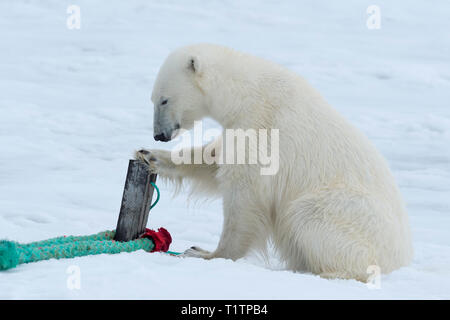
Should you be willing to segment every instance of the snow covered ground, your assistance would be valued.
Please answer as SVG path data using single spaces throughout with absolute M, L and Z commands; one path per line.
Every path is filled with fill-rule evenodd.
M 129 158 L 137 147 L 170 148 L 173 144 L 156 143 L 152 137 L 152 109 L 150 93 L 159 66 L 172 49 L 186 44 L 205 41 L 226 45 L 273 60 L 301 74 L 320 90 L 329 102 L 370 137 L 388 160 L 407 202 L 414 238 L 415 258 L 411 265 L 381 277 L 381 289 L 371 289 L 356 281 L 322 279 L 310 274 L 297 274 L 280 269 L 276 262 L 267 265 L 253 256 L 234 262 L 222 259 L 207 261 L 190 258 L 182 259 L 159 253 L 137 252 L 33 263 L 0 273 L 0 299 L 49 298 L 216 299 L 302 299 L 383 299 L 450 298 L 450 19 L 450 4 L 447 0 L 425 1 L 320 1 L 316 0 L 298 1 L 158 1 L 138 0 L 122 1 L 62 0 L 44 1 L 3 0 L 0 5 L 0 237 L 26 242 L 67 234 L 83 235 L 115 227 Z M 221 205 L 220 201 L 190 202 L 185 193 L 172 200 L 172 186 L 161 186 L 162 199 L 149 218 L 149 227 L 165 226 L 173 236 L 172 250 L 181 251 L 192 245 L 215 249 L 221 230 Z M 368 5 L 377 4 L 381 10 L 381 30 L 369 30 L 366 25 Z M 74 4 L 81 8 L 81 29 L 70 30 L 66 27 L 67 7 Z M 81 272 L 81 288 L 72 290 L 67 287 L 68 267 L 75 265 Z

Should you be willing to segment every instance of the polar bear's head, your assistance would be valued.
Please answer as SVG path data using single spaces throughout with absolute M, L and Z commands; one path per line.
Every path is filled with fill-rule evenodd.
M 160 69 L 152 93 L 152 101 L 154 105 L 154 138 L 158 141 L 169 141 L 176 136 L 180 128 L 188 130 L 192 128 L 195 120 L 199 120 L 207 114 L 206 101 L 204 93 L 201 88 L 198 80 L 201 76 L 203 72 L 201 59 L 190 50 L 182 48 L 170 54 Z

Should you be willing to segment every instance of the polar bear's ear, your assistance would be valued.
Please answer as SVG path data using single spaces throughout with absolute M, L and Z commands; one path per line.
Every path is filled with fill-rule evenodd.
M 201 72 L 201 65 L 199 60 L 197 56 L 191 56 L 189 59 L 189 61 L 188 68 L 193 72 L 197 74 L 200 74 Z

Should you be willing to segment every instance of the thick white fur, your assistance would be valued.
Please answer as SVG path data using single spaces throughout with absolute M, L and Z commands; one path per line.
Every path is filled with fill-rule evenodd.
M 136 157 L 148 163 L 151 170 L 166 178 L 174 180 L 189 179 L 199 188 L 216 193 L 223 197 L 224 222 L 222 234 L 217 249 L 211 253 L 195 247 L 187 250 L 185 255 L 209 259 L 217 257 L 239 259 L 251 249 L 264 247 L 268 239 L 272 240 L 282 259 L 290 270 L 311 272 L 327 278 L 351 278 L 363 281 L 368 279 L 367 268 L 371 265 L 378 265 L 384 274 L 409 263 L 413 257 L 409 223 L 401 196 L 386 162 L 368 139 L 327 104 L 317 91 L 298 75 L 274 63 L 220 46 L 205 44 L 199 44 L 178 49 L 169 56 L 159 72 L 151 98 L 156 105 L 161 97 L 169 97 L 167 108 L 171 121 L 178 121 L 182 128 L 191 129 L 194 120 L 209 116 L 217 121 L 225 128 L 276 128 L 280 130 L 280 164 L 278 174 L 271 176 L 261 176 L 257 165 L 173 165 L 168 151 L 154 150 L 137 152 Z M 219 138 L 214 144 L 222 143 Z

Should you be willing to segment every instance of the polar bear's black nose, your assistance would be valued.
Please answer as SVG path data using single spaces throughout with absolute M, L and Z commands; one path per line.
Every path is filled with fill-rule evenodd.
M 170 140 L 170 139 L 167 138 L 164 133 L 160 133 L 162 134 L 155 135 L 154 138 L 157 141 L 161 141 L 166 142 Z

